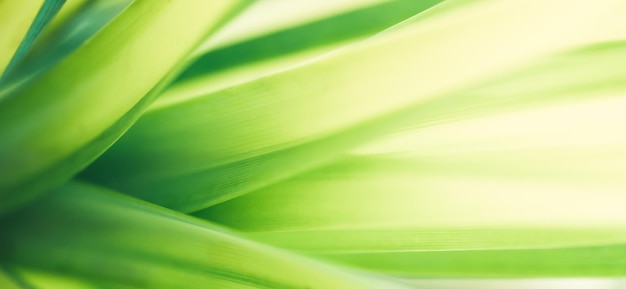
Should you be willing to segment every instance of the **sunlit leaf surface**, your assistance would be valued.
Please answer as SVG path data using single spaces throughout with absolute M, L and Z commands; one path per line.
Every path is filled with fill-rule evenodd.
M 336 144 L 323 147 L 312 145 L 297 157 L 288 157 L 286 162 L 278 159 L 284 154 L 312 143 L 341 134 L 370 122 L 376 126 L 384 125 L 380 118 L 392 118 L 411 107 L 449 94 L 453 94 L 541 58 L 582 46 L 621 37 L 625 32 L 605 28 L 613 28 L 613 5 L 600 5 L 590 8 L 581 3 L 562 11 L 559 1 L 532 4 L 510 1 L 488 5 L 480 1 L 471 5 L 455 6 L 453 2 L 434 7 L 410 22 L 390 31 L 285 71 L 149 111 L 88 173 L 88 178 L 142 198 L 179 210 L 194 211 L 288 177 L 323 162 L 324 156 L 343 152 L 349 144 Z M 378 136 L 377 129 L 363 129 L 352 139 L 352 146 L 361 143 L 363 138 Z M 594 33 L 581 30 L 577 25 L 583 15 L 594 21 Z M 553 18 L 552 9 L 560 11 L 559 24 L 544 27 L 540 24 Z M 526 18 L 532 16 L 535 21 L 529 24 Z M 170 196 L 174 189 L 178 197 Z
M 303 288 L 626 289 L 626 269 L 626 64 L 626 2 L 621 0 L 353 0 L 347 1 L 231 0 L 227 1 L 109 0 L 0 0 L 0 149 L 0 288 L 74 289 L 131 288 Z

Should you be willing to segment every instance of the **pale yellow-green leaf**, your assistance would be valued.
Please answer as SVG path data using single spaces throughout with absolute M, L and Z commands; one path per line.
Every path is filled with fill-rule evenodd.
M 39 9 L 43 3 L 43 0 L 28 0 L 24 1 L 2 0 L 0 2 L 0 77 L 11 59 L 29 28 L 31 23 L 36 16 Z
M 183 61 L 189 52 L 222 21 L 223 17 L 239 5 L 240 1 L 187 1 L 139 0 L 133 2 L 128 8 L 94 38 L 23 89 L 0 99 L 0 176 L 0 212 L 12 209 L 30 200 L 40 193 L 66 180 L 90 162 L 113 142 L 150 100 L 141 101 L 163 78 L 184 65 Z
M 194 211 L 267 185 L 328 161 L 338 154 L 381 132 L 377 127 L 387 125 L 381 119 L 489 81 L 503 74 L 556 54 L 585 46 L 624 38 L 626 23 L 620 15 L 626 8 L 625 2 L 608 0 L 592 3 L 553 0 L 549 1 L 480 1 L 476 2 L 448 1 L 429 10 L 424 17 L 429 21 L 413 21 L 389 32 L 286 71 L 149 111 L 87 174 L 89 178 L 151 201 L 184 211 Z M 346 136 L 342 141 L 334 144 L 324 141 L 339 136 Z M 347 139 L 347 131 L 354 131 L 358 127 L 360 132 Z

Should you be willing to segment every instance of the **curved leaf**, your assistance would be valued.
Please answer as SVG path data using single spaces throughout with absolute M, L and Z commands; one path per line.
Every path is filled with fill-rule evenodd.
M 354 150 L 341 161 L 201 211 L 197 215 L 250 233 L 250 237 L 267 243 L 382 272 L 418 276 L 526 277 L 531 276 L 620 276 L 626 264 L 615 260 L 624 259 L 626 238 L 626 214 L 622 207 L 626 185 L 623 173 L 626 162 L 625 137 L 620 133 L 626 121 L 623 110 L 626 105 L 626 70 L 610 64 L 623 62 L 626 55 L 624 41 L 601 44 L 554 56 L 474 88 L 433 100 L 415 108 L 412 115 L 394 133 Z
M 29 1 L 6 1 L 0 1 L 0 30 L 0 75 L 4 75 L 4 71 L 14 55 L 28 31 L 32 22 L 36 17 L 39 10 L 43 4 L 45 0 Z
M 215 3 L 203 1 L 148 1 L 142 0 L 133 2 L 126 10 L 95 37 L 28 86 L 0 100 L 0 173 L 0 212 L 6 212 L 32 199 L 42 192 L 62 183 L 85 166 L 111 144 L 127 127 L 150 99 L 141 101 L 164 77 L 182 67 L 184 58 L 206 34 L 213 30 L 238 2 L 230 1 Z
M 5 266 L 29 271 L 40 272 L 57 278 L 48 278 L 50 284 L 63 284 L 64 278 L 98 286 L 116 284 L 122 288 L 368 288 L 407 288 L 401 284 L 319 262 L 284 251 L 250 241 L 229 231 L 206 222 L 90 185 L 78 183 L 70 183 L 40 201 L 5 219 L 0 224 L 6 234 L 2 239 L 0 255 Z M 29 280 L 28 271 L 25 280 Z
M 623 6 L 611 0 L 586 6 L 583 2 L 563 10 L 562 1 L 522 3 L 515 1 L 481 1 L 452 8 L 442 5 L 427 11 L 428 22 L 415 21 L 398 29 L 292 69 L 233 87 L 149 111 L 86 175 L 90 179 L 154 202 L 183 211 L 193 211 L 242 194 L 300 172 L 305 168 L 322 163 L 313 142 L 330 138 L 376 119 L 389 117 L 409 107 L 439 96 L 453 93 L 524 65 L 529 61 L 564 50 L 623 36 L 624 32 L 614 29 L 616 23 L 626 25 L 614 12 Z M 281 161 L 283 151 L 297 150 L 308 145 L 312 153 L 297 160 Z M 331 156 L 346 150 L 346 144 L 323 148 Z M 237 173 L 218 173 L 229 167 L 236 167 Z M 297 162 L 298 166 L 292 174 L 286 166 Z M 593 31 L 575 28 L 581 26 L 594 25 Z M 377 135 L 366 131 L 358 140 Z M 554 11 L 559 11 L 560 21 L 554 22 Z M 490 48 L 498 46 L 497 54 Z M 536 29 L 530 29 L 528 25 L 536 25 Z M 535 20 L 529 24 L 528 17 Z
M 12 90 L 17 90 L 20 86 L 24 86 L 55 65 L 95 35 L 132 2 L 131 0 L 74 0 L 68 2 L 50 24 L 49 29 L 44 30 L 39 38 L 18 66 L 14 70 L 6 84 Z M 1 94 L 6 95 L 11 92 L 4 89 Z
M 21 61 L 42 31 L 61 9 L 66 0 L 46 0 L 41 7 L 23 39 L 14 54 L 11 60 L 7 65 L 1 75 L 0 84 L 8 78 L 15 68 Z

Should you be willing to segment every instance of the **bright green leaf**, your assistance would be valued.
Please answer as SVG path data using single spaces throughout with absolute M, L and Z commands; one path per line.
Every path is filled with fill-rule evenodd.
M 43 4 L 45 0 L 20 1 L 3 0 L 0 3 L 0 75 L 2 75 L 7 66 L 13 57 L 24 37 L 28 32 L 32 22 L 36 17 L 39 10 Z
M 422 14 L 427 21 L 418 21 L 419 17 L 401 27 L 289 70 L 205 95 L 150 110 L 123 138 L 86 173 L 87 178 L 168 207 L 186 211 L 194 211 L 245 193 L 283 179 L 330 160 L 350 148 L 377 134 L 402 112 L 405 118 L 408 110 L 443 96 L 455 94 L 538 60 L 560 52 L 625 36 L 623 30 L 616 29 L 616 24 L 626 26 L 616 10 L 624 11 L 625 5 L 610 1 L 587 5 L 582 2 L 564 9 L 561 1 L 523 3 L 516 1 L 480 1 L 464 6 L 450 0 Z M 342 138 L 336 145 L 326 140 Z M 559 22 L 553 19 L 558 10 Z
M 17 65 L 19 65 L 25 55 L 43 30 L 51 21 L 61 9 L 65 2 L 65 0 L 45 0 L 37 15 L 31 24 L 28 31 L 15 52 L 11 60 L 7 65 L 0 77 L 0 84 L 5 81 L 6 78 L 9 77 Z
M 72 279 L 94 285 L 124 285 L 120 288 L 352 288 L 407 288 L 401 284 L 319 262 L 245 239 L 221 227 L 116 193 L 86 184 L 70 183 L 42 200 L 2 221 L 3 234 L 0 255 L 5 266 L 16 269 L 18 273 L 23 269 L 50 276 L 49 283 L 68 282 L 63 279 Z
M 229 14 L 240 1 L 222 1 L 218 2 L 190 1 L 139 0 L 133 2 L 128 8 L 96 36 L 28 86 L 0 100 L 0 176 L 0 212 L 4 212 L 23 204 L 42 192 L 62 183 L 90 162 L 117 139 L 133 121 L 154 96 L 144 98 L 166 75 L 170 78 L 185 65 L 182 61 L 197 44 L 221 22 L 224 16 Z

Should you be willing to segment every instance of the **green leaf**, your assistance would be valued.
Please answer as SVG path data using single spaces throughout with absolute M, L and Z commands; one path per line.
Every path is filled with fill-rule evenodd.
M 496 278 L 486 278 L 482 279 L 474 278 L 456 278 L 452 279 L 430 278 L 402 278 L 400 279 L 418 288 L 443 289 L 453 289 L 457 288 L 470 289 L 495 289 L 504 288 L 527 289 L 549 289 L 564 288 L 591 289 L 614 288 L 620 288 L 624 286 L 625 282 L 619 278 L 605 278 L 575 277 L 573 278 L 518 278 L 514 279 Z
M 0 270 L 0 284 L 1 288 L 12 289 L 22 289 L 26 286 L 22 286 L 17 283 L 12 276 L 8 275 L 6 271 L 2 270 Z
M 321 0 L 314 2 L 304 2 L 298 3 L 287 1 L 255 1 L 244 11 L 237 17 L 228 22 L 223 30 L 219 31 L 210 39 L 206 39 L 202 45 L 196 50 L 196 53 L 205 53 L 209 50 L 232 45 L 281 31 L 287 30 L 291 27 L 295 27 L 329 18 L 365 8 L 377 5 L 391 0 L 356 0 L 339 2 L 330 0 Z
M 198 214 L 236 228 L 253 231 L 324 230 L 348 228 L 434 228 L 445 226 L 456 228 L 465 226 L 472 227 L 496 227 L 518 226 L 525 227 L 619 226 L 623 225 L 626 217 L 619 204 L 626 198 L 618 193 L 624 186 L 624 181 L 620 179 L 610 183 L 603 179 L 583 178 L 579 175 L 570 175 L 569 179 L 560 180 L 543 176 L 528 176 L 483 170 L 472 171 L 472 166 L 456 167 L 443 161 L 426 163 L 418 159 L 399 159 L 379 157 L 361 157 L 347 160 L 209 208 Z M 499 157 L 491 158 L 482 157 L 486 165 L 500 161 Z M 568 171 L 556 171 L 567 177 Z M 561 200 L 567 200 L 567 206 L 562 205 Z M 528 163 L 536 162 L 529 158 Z
M 626 214 L 622 207 L 626 185 L 622 172 L 626 162 L 625 137 L 618 132 L 626 121 L 622 108 L 626 105 L 625 69 L 610 64 L 625 61 L 626 43 L 622 41 L 599 44 L 552 56 L 462 92 L 435 99 L 415 108 L 394 133 L 354 150 L 340 161 L 204 210 L 195 215 L 248 232 L 250 237 L 267 243 L 382 272 L 418 276 L 526 277 L 531 276 L 619 276 L 626 264 L 612 261 L 624 257 L 626 240 Z
M 239 5 L 240 1 L 223 1 L 215 4 L 202 1 L 151 1 L 141 0 L 134 2 L 120 15 L 95 37 L 26 87 L 0 100 L 0 173 L 0 213 L 13 209 L 34 198 L 39 194 L 65 181 L 89 163 L 118 138 L 156 94 L 147 94 L 152 90 L 159 92 L 157 85 L 164 86 L 184 65 L 183 61 L 190 51 L 230 13 Z
M 7 66 L 28 32 L 32 22 L 37 17 L 37 13 L 43 5 L 44 0 L 22 1 L 16 1 L 4 0 L 0 2 L 0 75 L 2 75 Z
M 452 276 L 459 277 L 554 277 L 574 277 L 585 276 L 594 277 L 623 276 L 626 264 L 623 260 L 626 258 L 626 245 L 622 244 L 584 247 L 567 247 L 546 249 L 480 250 L 429 252 L 406 252 L 351 254 L 327 256 L 333 260 L 350 264 L 358 264 L 359 267 L 382 272 L 404 275 L 436 277 Z
M 267 243 L 304 252 L 359 267 L 387 273 L 420 276 L 478 277 L 545 276 L 616 276 L 623 273 L 626 263 L 613 261 L 626 256 L 626 215 L 621 205 L 625 200 L 622 186 L 592 185 L 582 186 L 580 182 L 554 183 L 554 179 L 542 180 L 508 178 L 490 173 L 472 172 L 470 168 L 457 172 L 447 168 L 437 170 L 419 161 L 357 158 L 286 181 L 206 209 L 198 215 L 223 224 L 250 232 L 249 237 Z M 485 164 L 499 159 L 482 158 Z
M 19 66 L 15 67 L 10 78 L 6 79 L 6 85 L 12 90 L 17 90 L 21 86 L 25 86 L 39 75 L 55 65 L 91 38 L 132 2 L 132 0 L 74 0 L 69 2 L 64 7 L 50 24 L 49 29 L 44 30 L 29 52 L 24 56 Z M 1 91 L 5 95 L 11 92 Z
M 54 288 L 70 281 L 114 288 L 202 288 L 407 288 L 399 283 L 385 281 L 377 277 L 322 263 L 281 250 L 247 240 L 221 227 L 88 184 L 70 183 L 60 189 L 23 210 L 4 219 L 0 225 L 6 234 L 2 239 L 2 263 L 19 273 L 25 271 L 24 280 L 46 278 L 48 286 Z
M 162 96 L 150 108 L 157 109 L 188 99 L 279 72 L 302 64 L 315 58 L 373 35 L 441 2 L 440 0 L 413 1 L 408 0 L 392 1 L 382 1 L 360 0 L 352 2 L 321 1 L 313 3 L 322 7 L 302 7 L 303 3 L 296 5 L 285 3 L 265 1 L 259 2 L 233 21 L 207 42 L 192 64 Z M 307 19 L 316 10 L 324 11 L 330 8 L 345 10 Z M 291 23 L 298 20 L 282 20 L 297 17 L 306 19 L 302 22 Z M 259 35 L 258 30 L 266 32 Z
M 303 14 L 283 12 L 302 3 L 265 1 L 268 10 L 253 10 L 230 25 L 225 23 L 243 4 L 232 2 L 137 0 L 126 8 L 125 0 L 75 1 L 63 10 L 16 65 L 9 85 L 0 89 L 0 288 L 357 288 L 481 288 L 521 286 L 484 280 L 428 282 L 430 278 L 622 277 L 626 271 L 626 179 L 626 138 L 621 132 L 626 121 L 626 67 L 626 2 L 619 0 L 586 1 L 449 0 L 426 10 L 439 1 L 329 0 L 312 1 Z M 141 116 L 140 120 L 107 154 L 80 176 L 157 204 L 73 180 L 53 191 L 106 150 Z M 6 16 L 0 22 L 21 25 L 4 40 L 27 32 L 18 20 Z M 290 42 L 295 35 L 320 33 L 305 43 Z M 256 17 L 269 11 L 282 14 L 266 23 Z M 359 23 L 361 19 L 383 14 L 378 21 Z M 170 86 L 188 64 L 197 63 Z M 0 53 L 17 49 L 11 41 Z M 539 282 L 535 285 L 552 288 L 560 285 Z M 212 34 L 225 24 L 224 34 Z
M 424 10 L 433 6 L 442 0 L 415 1 L 401 0 L 378 3 L 374 5 L 347 11 L 343 13 L 296 26 L 289 26 L 279 31 L 263 35 L 227 46 L 211 50 L 197 58 L 180 76 L 178 81 L 186 81 L 198 77 L 205 77 L 209 74 L 225 69 L 230 69 L 242 65 L 248 65 L 254 62 L 280 57 L 303 50 L 313 49 L 331 44 L 374 34 L 405 20 Z
M 0 85 L 12 73 L 15 68 L 21 61 L 42 31 L 61 9 L 65 2 L 65 0 L 45 0 L 27 32 L 13 56 L 11 60 L 6 67 L 0 78 Z
M 150 110 L 126 135 L 85 174 L 86 178 L 153 202 L 187 212 L 198 210 L 284 179 L 331 160 L 348 149 L 378 135 L 410 114 L 410 110 L 439 97 L 453 95 L 538 60 L 570 49 L 623 37 L 626 30 L 615 29 L 616 24 L 626 25 L 615 11 L 626 8 L 613 2 L 590 5 L 571 6 L 563 11 L 560 0 L 528 5 L 513 1 L 494 2 L 480 1 L 471 4 L 451 1 L 437 6 L 398 28 L 288 70 L 225 89 Z M 553 25 L 556 10 L 559 16 L 558 25 Z M 419 21 L 421 16 L 429 21 Z

